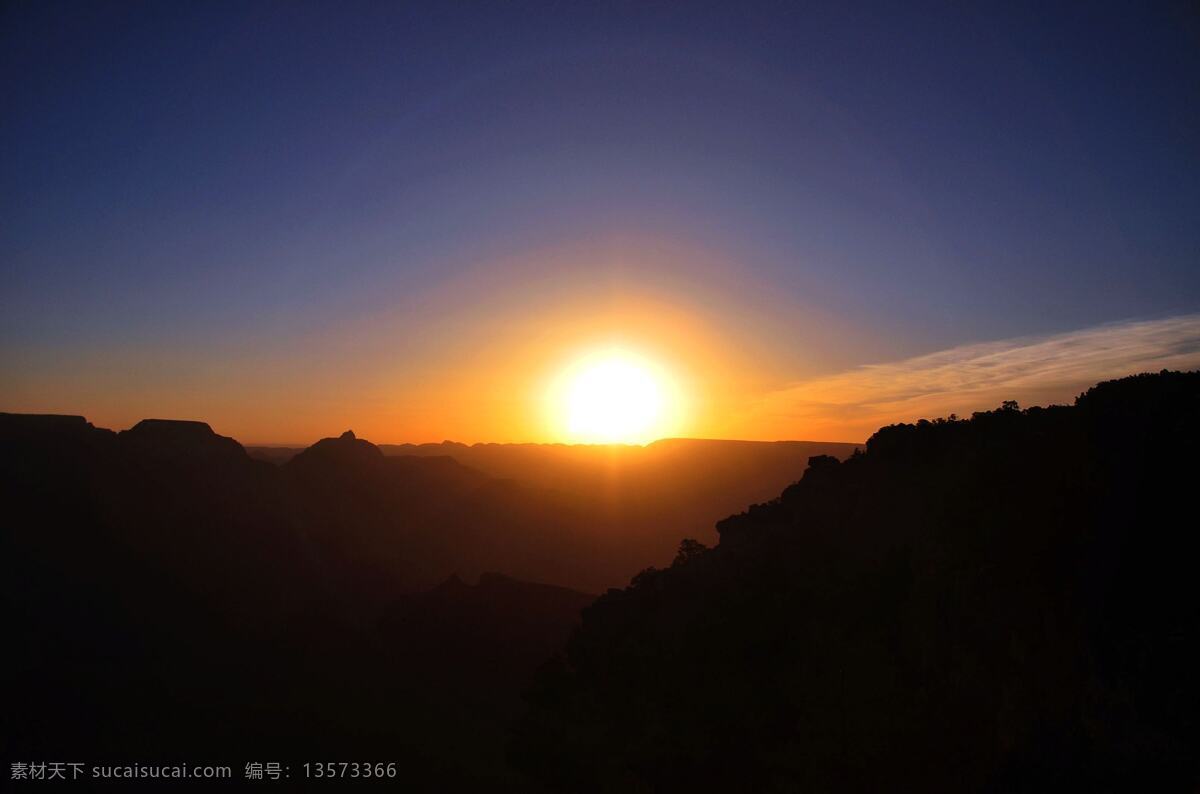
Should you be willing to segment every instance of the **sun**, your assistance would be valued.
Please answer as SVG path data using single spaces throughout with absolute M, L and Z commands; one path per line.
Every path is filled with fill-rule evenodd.
M 663 369 L 646 359 L 623 350 L 606 350 L 578 359 L 563 372 L 552 390 L 552 398 L 560 426 L 559 431 L 567 440 L 577 443 L 622 443 L 643 444 L 670 434 L 678 419 L 678 405 L 674 385 Z

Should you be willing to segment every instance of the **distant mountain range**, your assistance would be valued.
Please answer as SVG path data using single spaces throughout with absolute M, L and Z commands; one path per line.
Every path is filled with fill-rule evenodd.
M 649 560 L 669 558 L 681 528 L 704 529 L 760 478 L 790 482 L 803 471 L 805 446 L 675 442 L 644 450 L 512 448 L 485 472 L 426 446 L 409 455 L 390 455 L 348 431 L 298 452 L 279 465 L 263 462 L 201 422 L 149 419 L 119 433 L 94 427 L 82 417 L 0 414 L 0 494 L 8 520 L 0 542 L 0 574 L 7 626 L 22 639 L 8 659 L 10 679 L 22 682 L 5 711 L 5 747 L 30 757 L 107 755 L 153 759 L 250 747 L 315 757 L 335 749 L 407 762 L 412 778 L 467 783 L 511 774 L 504 759 L 505 729 L 521 709 L 518 694 L 539 664 L 563 645 L 590 593 L 621 584 Z M 655 520 L 680 506 L 704 524 Z
M 861 444 L 795 441 L 767 442 L 688 439 L 665 439 L 645 446 L 533 444 L 461 444 L 379 445 L 379 450 L 390 459 L 420 458 L 458 464 L 488 477 L 486 488 L 493 498 L 506 503 L 503 512 L 517 510 L 523 523 L 502 542 L 521 544 L 520 535 L 549 526 L 557 527 L 544 543 L 558 546 L 570 539 L 576 550 L 558 549 L 548 556 L 527 548 L 520 560 L 498 558 L 484 565 L 530 578 L 598 591 L 621 584 L 645 565 L 670 562 L 680 537 L 689 536 L 707 543 L 716 541 L 715 521 L 748 505 L 769 499 L 801 476 L 810 457 L 823 454 L 845 459 Z M 286 466 L 304 451 L 296 449 L 248 447 L 249 456 Z M 490 527 L 494 525 L 494 507 L 490 504 L 478 504 Z M 476 573 L 480 566 L 464 563 L 457 570 Z
M 857 452 L 849 445 L 668 440 L 640 448 L 444 444 L 380 448 L 347 432 L 268 463 L 202 423 L 148 419 L 118 434 L 78 417 L 0 414 L 0 597 L 8 637 L 0 737 L 12 759 L 279 761 L 366 759 L 397 762 L 403 783 L 424 791 L 864 791 L 1192 790 L 1198 783 L 1200 639 L 1194 492 L 1200 435 L 1200 373 L 1161 373 L 1099 384 L 1069 406 L 1020 410 L 1014 403 L 964 419 L 884 427 Z
M 520 713 L 519 693 L 538 664 L 562 645 L 592 595 L 485 572 L 472 585 L 447 572 L 461 564 L 482 565 L 524 545 L 516 536 L 531 521 L 552 513 L 524 502 L 531 497 L 447 458 L 389 457 L 350 434 L 317 443 L 281 468 L 250 458 L 236 441 L 215 435 L 205 423 L 147 420 L 120 434 L 95 428 L 80 417 L 0 415 L 0 499 L 6 515 L 0 542 L 0 586 L 6 627 L 19 639 L 5 656 L 6 704 L 2 714 L 3 747 L 15 759 L 236 761 L 244 753 L 262 754 L 262 760 L 368 758 L 398 762 L 405 780 L 450 790 L 505 779 L 505 726 Z

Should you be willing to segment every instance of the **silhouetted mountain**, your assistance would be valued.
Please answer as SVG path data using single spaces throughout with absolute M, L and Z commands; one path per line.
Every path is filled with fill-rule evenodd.
M 5 657 L 6 705 L 0 716 L 4 747 L 12 758 L 139 762 L 191 760 L 238 764 L 246 753 L 282 761 L 338 757 L 397 761 L 401 780 L 431 791 L 502 785 L 511 777 L 504 764 L 505 731 L 520 709 L 519 692 L 541 659 L 564 640 L 587 597 L 561 588 L 540 587 L 487 576 L 462 604 L 438 595 L 426 599 L 399 580 L 391 583 L 387 614 L 395 614 L 407 598 L 424 604 L 438 620 L 376 626 L 364 597 L 340 579 L 336 549 L 346 549 L 317 535 L 287 473 L 240 455 L 202 426 L 149 425 L 121 435 L 96 430 L 82 420 L 0 416 L 1 490 L 8 519 L 0 542 L 0 585 L 6 626 L 18 638 Z M 388 461 L 401 481 L 407 469 L 444 479 L 447 467 L 481 479 L 451 461 Z
M 521 554 L 481 561 L 473 571 L 499 567 L 522 576 L 597 591 L 625 581 L 648 563 L 665 564 L 672 558 L 679 536 L 690 535 L 708 543 L 716 542 L 715 521 L 750 504 L 772 497 L 798 477 L 813 455 L 849 456 L 857 446 L 852 444 L 795 441 L 771 442 L 689 439 L 664 439 L 645 446 L 534 444 L 462 444 L 380 445 L 386 456 L 451 458 L 472 469 L 509 483 L 492 485 L 507 512 L 515 513 L 524 530 L 516 533 L 518 541 L 531 529 L 550 524 L 557 531 L 543 542 L 560 546 L 551 554 L 532 554 L 528 543 Z M 249 454 L 276 463 L 293 458 L 299 451 L 252 447 Z M 573 550 L 561 546 L 563 538 L 573 538 Z M 494 508 L 481 503 L 478 509 L 491 516 Z
M 503 731 L 520 706 L 518 692 L 542 658 L 563 641 L 586 595 L 487 576 L 473 601 L 440 614 L 437 624 L 408 625 L 403 636 L 376 625 L 372 613 L 420 597 L 421 582 L 445 577 L 463 559 L 484 564 L 469 534 L 488 532 L 487 517 L 503 532 L 517 532 L 501 508 L 487 509 L 492 480 L 449 459 L 389 458 L 349 435 L 319 443 L 283 469 L 249 458 L 238 444 L 201 423 L 148 420 L 121 434 L 96 429 L 80 417 L 0 415 L 0 494 L 8 517 L 0 541 L 0 584 L 7 626 L 21 638 L 6 657 L 7 680 L 15 682 L 2 715 L 4 746 L 14 757 L 159 760 L 185 757 L 228 761 L 230 752 L 276 753 L 282 758 L 373 755 L 402 763 L 404 779 L 453 791 L 482 774 L 493 782 L 504 777 Z M 461 670 L 455 686 L 429 687 L 430 671 Z
M 1200 613 L 1194 587 L 1193 451 L 1200 421 L 1200 374 L 1166 373 L 1101 384 L 1069 407 L 999 411 L 881 429 L 859 453 L 839 462 L 844 447 L 669 441 L 640 449 L 436 445 L 412 455 L 390 455 L 349 433 L 321 441 L 281 466 L 257 460 L 203 423 L 148 420 L 120 434 L 96 428 L 81 417 L 0 415 L 0 492 L 7 518 L 0 540 L 0 593 L 12 642 L 4 671 L 13 685 L 0 716 L 5 746 L 14 758 L 217 760 L 250 751 L 268 760 L 358 757 L 396 761 L 404 781 L 425 790 L 558 788 L 567 790 L 1168 789 L 1195 787 Z M 801 449 L 812 453 L 805 475 L 774 499 L 719 522 L 716 547 L 685 539 L 669 567 L 647 569 L 588 608 L 566 651 L 535 673 L 573 631 L 590 582 L 610 582 L 638 558 L 652 563 L 679 513 L 696 516 L 762 480 L 778 479 Z
M 801 481 L 785 489 L 780 497 L 719 523 L 720 543 L 711 549 L 686 541 L 670 568 L 645 570 L 624 590 L 611 590 L 588 609 L 566 653 L 541 671 L 512 755 L 522 768 L 552 787 L 570 791 L 1193 790 L 1200 781 L 1200 683 L 1200 598 L 1196 590 L 1195 451 L 1200 435 L 1200 373 L 1161 373 L 1099 384 L 1068 407 L 1020 410 L 1013 404 L 964 419 L 884 427 L 847 461 L 815 456 Z
M 324 466 L 327 474 L 334 469 L 340 469 L 342 473 L 351 476 L 366 471 L 371 471 L 383 455 L 379 448 L 367 441 L 359 439 L 349 429 L 337 438 L 325 438 L 301 452 L 289 461 L 295 470 L 301 470 L 307 466 L 315 467 Z
M 118 434 L 118 439 L 131 453 L 152 461 L 167 461 L 201 465 L 211 465 L 215 463 L 230 463 L 235 465 L 249 458 L 246 452 L 234 439 L 216 435 L 207 423 L 192 421 L 145 419 L 131 429 Z
M 254 747 L 295 758 L 338 750 L 357 755 L 373 749 L 410 766 L 410 779 L 463 783 L 482 775 L 492 784 L 507 779 L 504 730 L 520 711 L 519 693 L 541 661 L 559 647 L 588 597 L 561 587 L 532 585 L 485 572 L 477 586 L 444 583 L 455 570 L 472 577 L 490 570 L 587 587 L 619 581 L 647 558 L 619 522 L 623 513 L 586 494 L 545 487 L 548 475 L 531 475 L 524 484 L 487 475 L 445 455 L 388 456 L 351 433 L 320 441 L 279 467 L 250 458 L 238 444 L 202 423 L 148 419 L 121 433 L 97 429 L 82 418 L 0 414 L 0 490 L 10 521 L 0 541 L 0 572 L 7 625 L 23 639 L 8 659 L 10 678 L 22 682 L 3 715 L 6 748 L 29 757 L 61 756 L 166 758 Z M 590 475 L 576 479 L 581 492 Z

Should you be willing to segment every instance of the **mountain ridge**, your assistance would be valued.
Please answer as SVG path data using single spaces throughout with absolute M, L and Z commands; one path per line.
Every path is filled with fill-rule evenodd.
M 1164 372 L 1099 383 L 1068 406 L 1021 409 L 1014 402 L 961 419 L 924 420 L 881 428 L 849 459 L 813 458 L 803 477 L 772 499 L 722 519 L 715 547 L 684 540 L 672 566 L 646 568 L 625 588 L 609 590 L 587 609 L 565 652 L 540 672 L 512 750 L 515 763 L 552 790 L 874 791 L 912 787 L 927 791 L 1188 790 L 1200 779 L 1197 668 L 1200 664 L 1200 602 L 1194 572 L 1200 541 L 1195 531 L 1196 444 L 1200 441 L 1200 373 Z

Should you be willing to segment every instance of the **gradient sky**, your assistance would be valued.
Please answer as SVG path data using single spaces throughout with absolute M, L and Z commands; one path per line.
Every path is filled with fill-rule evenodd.
M 1162 365 L 1200 367 L 1200 20 L 1193 4 L 997 4 L 989 11 L 946 5 L 557 3 L 539 4 L 66 3 L 6 3 L 0 11 L 0 279 L 0 410 L 75 413 L 117 429 L 149 416 L 202 419 L 244 442 L 306 442 L 350 428 L 375 441 L 555 440 L 538 400 L 545 383 L 583 351 L 616 344 L 663 363 L 691 397 L 676 431 L 685 435 L 862 440 L 882 422 L 993 406 L 1003 399 L 1066 401 L 1090 381 Z

